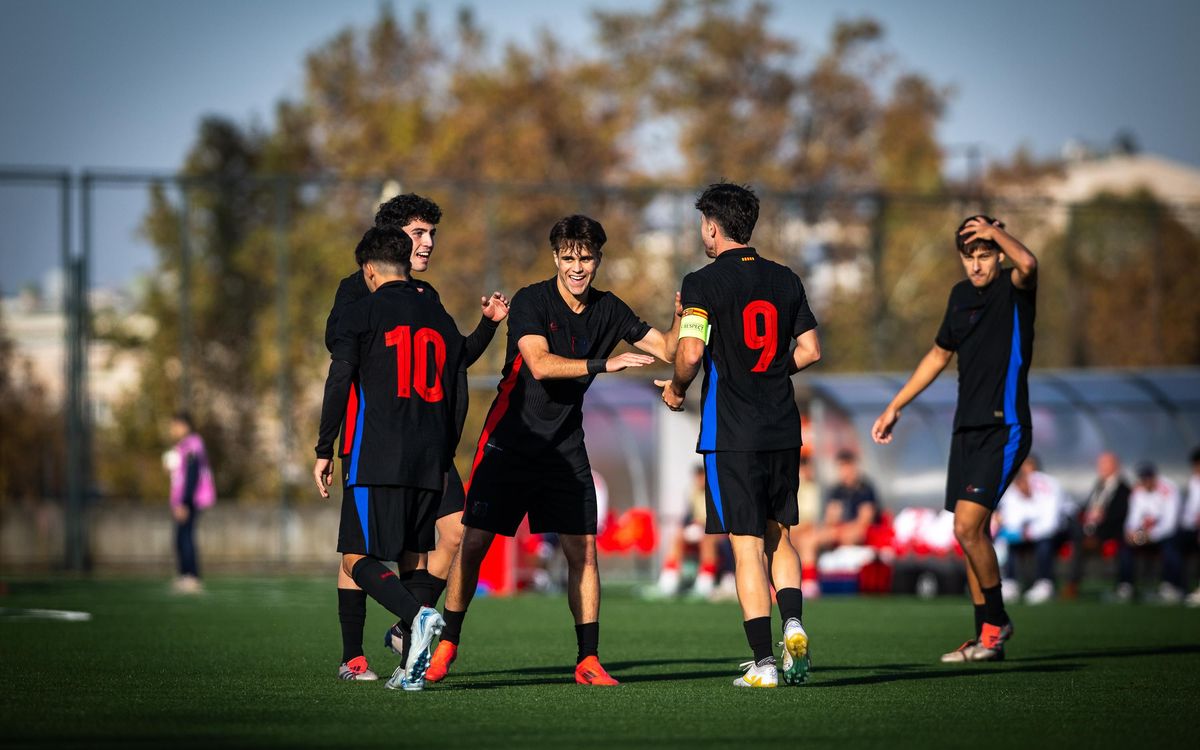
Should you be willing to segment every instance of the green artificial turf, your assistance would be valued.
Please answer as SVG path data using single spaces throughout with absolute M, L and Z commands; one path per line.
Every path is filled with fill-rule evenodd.
M 172 596 L 165 583 L 145 581 L 8 581 L 0 618 L 0 746 L 243 746 L 416 747 L 418 742 L 444 747 L 532 746 L 725 746 L 766 741 L 796 746 L 1119 747 L 1200 747 L 1200 610 L 1091 602 L 1009 607 L 1018 629 L 1005 663 L 942 666 L 937 656 L 961 643 L 970 629 L 970 610 L 961 601 L 896 598 L 826 598 L 806 604 L 805 623 L 813 642 L 814 670 L 808 686 L 772 690 L 737 690 L 729 684 L 748 655 L 736 605 L 642 600 L 613 592 L 603 602 L 601 659 L 624 685 L 610 689 L 577 687 L 572 680 L 575 644 L 565 599 L 539 596 L 477 600 L 466 623 L 460 657 L 447 681 L 416 694 L 385 690 L 382 683 L 346 683 L 335 679 L 340 643 L 332 581 L 300 579 L 215 579 L 201 597 Z M 373 667 L 386 679 L 396 659 L 382 647 L 382 632 L 392 619 L 371 603 L 365 645 Z M 30 621 L 10 616 L 20 607 L 90 611 L 89 622 Z

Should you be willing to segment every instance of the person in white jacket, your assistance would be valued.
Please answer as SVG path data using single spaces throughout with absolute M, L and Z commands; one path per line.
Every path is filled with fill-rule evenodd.
M 1131 601 L 1134 592 L 1132 583 L 1135 579 L 1135 555 L 1160 557 L 1162 562 L 1162 581 L 1159 588 L 1159 597 L 1163 602 L 1174 603 L 1180 601 L 1182 596 L 1180 555 L 1175 538 L 1179 522 L 1181 499 L 1177 485 L 1169 479 L 1159 476 L 1156 466 L 1148 461 L 1137 466 L 1137 482 L 1132 491 L 1125 527 L 1126 545 L 1121 549 L 1119 565 L 1121 583 L 1118 588 L 1118 600 Z
M 1054 559 L 1066 503 L 1066 496 L 1060 483 L 1053 477 L 1041 471 L 1037 457 L 1032 454 L 1023 462 L 1017 477 L 1001 499 L 997 512 L 999 527 L 999 537 L 1007 541 L 1008 551 L 1002 584 L 1006 599 L 1015 598 L 1019 591 L 1016 567 L 1018 553 L 1033 551 L 1036 561 L 1036 581 L 1024 594 L 1024 602 L 1031 604 L 1040 604 L 1052 598 L 1055 590 Z

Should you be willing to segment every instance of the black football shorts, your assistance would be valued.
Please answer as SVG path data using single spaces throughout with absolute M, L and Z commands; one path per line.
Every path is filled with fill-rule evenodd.
M 435 514 L 441 494 L 432 490 L 399 486 L 355 486 L 344 488 L 337 550 L 342 553 L 367 555 L 382 560 L 401 562 L 405 552 L 427 552 L 435 547 Z
M 795 525 L 798 521 L 799 447 L 774 451 L 720 451 L 703 454 L 706 472 L 706 532 L 710 534 L 732 534 L 764 537 L 768 520 L 787 526 Z
M 468 483 L 463 525 L 507 536 L 514 536 L 523 518 L 528 515 L 530 532 L 535 533 L 554 533 L 578 535 L 595 534 L 597 530 L 597 499 L 589 460 L 584 445 L 547 451 L 539 456 L 524 455 L 490 443 L 484 446 Z
M 446 481 L 436 515 L 438 519 L 463 511 L 465 506 L 465 491 L 462 478 L 453 462 L 446 476 Z
M 952 435 L 945 502 L 946 510 L 953 512 L 958 502 L 964 500 L 979 504 L 994 510 L 1019 468 L 1030 452 L 1032 432 L 1029 426 L 1015 424 L 990 427 L 966 428 L 955 431 Z

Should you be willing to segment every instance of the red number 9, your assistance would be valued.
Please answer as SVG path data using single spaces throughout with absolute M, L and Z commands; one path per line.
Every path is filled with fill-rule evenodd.
M 751 372 L 764 372 L 773 360 L 777 352 L 778 338 L 778 314 L 774 305 L 764 300 L 753 300 L 743 310 L 743 324 L 744 340 L 749 349 L 762 351 L 758 360 Z M 759 322 L 761 318 L 762 334 L 759 333 Z

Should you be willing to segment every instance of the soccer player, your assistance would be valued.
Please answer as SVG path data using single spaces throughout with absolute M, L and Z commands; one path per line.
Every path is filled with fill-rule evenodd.
M 954 533 L 966 556 L 966 568 L 975 617 L 975 636 L 941 659 L 947 662 L 1003 660 L 1005 643 L 1013 635 L 1013 626 L 1004 608 L 998 562 L 988 528 L 992 513 L 1031 448 L 1031 427 L 1027 380 L 1032 354 L 1038 260 L 1022 243 L 1004 230 L 1004 224 L 981 214 L 966 219 L 956 231 L 956 244 L 967 278 L 952 288 L 943 322 L 930 349 L 907 382 L 873 424 L 872 436 L 876 443 L 889 444 L 902 410 L 937 378 L 956 352 L 958 356 L 958 393 L 949 462 L 945 507 L 954 514 Z M 1001 265 L 1007 257 L 1013 267 Z
M 462 534 L 461 516 L 465 500 L 462 481 L 456 468 L 451 463 L 437 517 L 437 545 L 433 552 L 402 561 L 400 576 L 425 606 L 435 606 L 443 591 L 450 564 Z M 436 203 L 420 195 L 410 193 L 396 196 L 381 205 L 375 216 L 375 227 L 399 229 L 409 235 L 414 247 L 410 272 L 425 272 L 431 263 L 441 211 Z M 349 680 L 375 680 L 377 676 L 369 667 L 362 645 L 366 614 L 366 594 L 344 573 L 338 572 L 338 604 L 343 644 L 343 654 L 337 677 Z M 507 316 L 508 299 L 498 291 L 481 299 L 482 315 L 475 329 L 465 340 L 464 366 L 468 367 L 480 357 L 490 343 L 500 322 Z M 370 294 L 362 270 L 363 260 L 356 251 L 357 271 L 344 278 L 339 285 L 326 325 L 325 342 L 331 354 L 338 320 L 345 307 Z M 338 455 L 342 457 L 343 482 L 349 468 L 349 455 L 357 410 L 356 393 L 352 388 Z M 404 657 L 403 628 L 397 626 L 389 629 L 384 640 L 389 649 Z M 427 282 L 411 278 L 408 282 L 421 292 L 440 302 L 437 291 Z
M 798 685 L 808 677 L 808 636 L 803 628 L 800 560 L 789 538 L 789 528 L 797 522 L 801 426 L 790 376 L 821 359 L 815 320 L 799 277 L 787 267 L 761 257 L 748 244 L 758 217 L 759 200 L 749 188 L 727 183 L 709 185 L 694 204 L 701 214 L 700 231 L 706 255 L 715 260 L 706 267 L 684 277 L 681 292 L 683 318 L 672 380 L 654 382 L 663 388 L 662 399 L 671 410 L 682 410 L 686 391 L 703 365 L 701 428 L 697 445 L 707 467 L 707 533 L 729 535 L 734 557 L 736 585 L 746 637 L 753 654 L 734 686 L 772 688 L 778 685 L 778 667 L 772 651 L 770 585 L 774 585 L 783 627 L 784 682 Z
M 436 610 L 423 605 L 382 561 L 402 561 L 408 554 L 426 552 L 434 547 L 434 518 L 465 413 L 466 375 L 462 367 L 463 339 L 449 315 L 434 298 L 409 281 L 413 244 L 409 235 L 400 230 L 371 228 L 360 243 L 364 278 L 371 295 L 344 308 L 338 321 L 330 369 L 326 384 L 313 474 L 322 497 L 327 497 L 333 473 L 333 446 L 353 387 L 358 405 L 343 499 L 338 549 L 342 554 L 342 573 L 399 618 L 409 631 L 409 656 L 388 682 L 389 689 L 422 690 L 431 641 L 444 625 Z
M 464 537 L 450 572 L 444 613 L 447 624 L 426 677 L 432 682 L 442 679 L 457 655 L 463 621 L 477 585 L 480 565 L 496 534 L 512 537 L 527 514 L 531 533 L 557 533 L 568 565 L 568 602 L 574 618 L 578 650 L 575 677 L 578 684 L 617 685 L 598 661 L 600 587 L 595 540 L 597 525 L 596 493 L 582 429 L 582 398 L 596 375 L 651 364 L 655 357 L 633 352 L 609 356 L 622 340 L 667 362 L 674 357 L 678 333 L 678 304 L 672 329 L 666 334 L 647 325 L 615 294 L 592 288 L 607 237 L 599 221 L 575 214 L 555 223 L 549 237 L 557 275 L 524 288 L 514 295 L 510 309 L 507 353 L 498 392 L 485 421 L 468 482 Z

